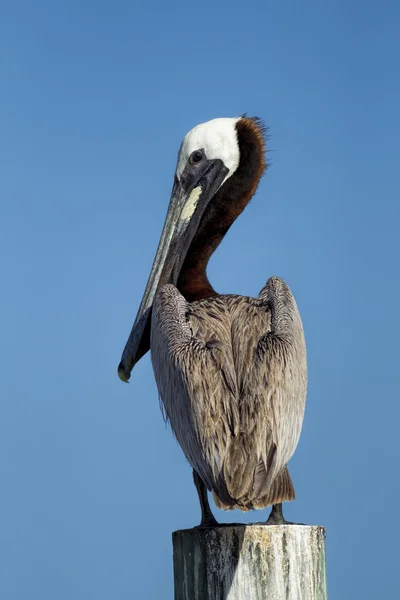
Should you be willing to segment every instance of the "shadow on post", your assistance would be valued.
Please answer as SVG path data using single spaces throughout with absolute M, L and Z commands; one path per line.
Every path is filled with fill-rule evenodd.
M 223 525 L 214 528 L 206 529 L 198 528 L 194 529 L 177 531 L 173 533 L 174 561 L 175 600 L 227 600 L 239 562 L 246 526 L 236 525 Z

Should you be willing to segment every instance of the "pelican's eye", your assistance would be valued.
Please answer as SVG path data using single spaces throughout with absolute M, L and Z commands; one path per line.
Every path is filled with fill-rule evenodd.
M 202 161 L 202 160 L 204 156 L 203 152 L 200 150 L 195 150 L 191 155 L 189 159 L 190 163 L 193 164 L 197 164 Z

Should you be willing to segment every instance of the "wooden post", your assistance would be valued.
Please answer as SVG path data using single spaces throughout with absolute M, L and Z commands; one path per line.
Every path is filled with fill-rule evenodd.
M 173 535 L 174 561 L 175 600 L 327 600 L 327 593 L 325 563 L 325 528 L 318 526 L 292 525 L 243 525 L 235 524 L 206 529 L 199 528 L 177 531 Z

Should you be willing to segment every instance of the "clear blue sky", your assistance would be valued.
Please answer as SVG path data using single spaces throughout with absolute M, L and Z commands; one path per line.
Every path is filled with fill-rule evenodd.
M 289 519 L 327 526 L 329 596 L 343 600 L 393 598 L 400 596 L 398 571 L 399 513 L 399 302 L 400 10 L 398 1 L 276 2 L 147 2 L 75 0 L 3 2 L 0 20 L 0 162 L 1 360 L 0 477 L 0 596 L 6 600 L 156 600 L 173 598 L 171 532 L 198 524 L 199 509 L 189 467 L 161 416 L 149 356 L 139 363 L 128 386 L 117 379 L 116 368 L 143 291 L 160 233 L 173 180 L 177 150 L 184 134 L 198 123 L 218 116 L 260 115 L 270 127 L 270 168 L 254 200 L 231 230 L 210 264 L 210 278 L 217 291 L 256 295 L 270 275 L 280 275 L 290 284 L 301 310 L 308 346 L 310 391 L 301 441 L 290 465 L 298 499 L 285 510 Z M 261 520 L 269 513 L 227 514 L 215 511 L 219 520 Z

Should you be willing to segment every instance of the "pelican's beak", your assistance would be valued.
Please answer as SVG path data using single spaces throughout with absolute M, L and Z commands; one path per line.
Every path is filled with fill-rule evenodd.
M 118 368 L 118 373 L 121 380 L 127 382 L 130 377 L 133 367 L 150 348 L 150 335 L 151 311 L 154 298 L 158 289 L 168 283 L 177 284 L 179 274 L 193 238 L 198 228 L 202 216 L 207 206 L 228 175 L 228 170 L 220 159 L 207 160 L 205 157 L 199 164 L 192 164 L 188 162 L 180 178 L 176 180 L 173 188 L 166 218 L 158 248 L 140 306 Z

